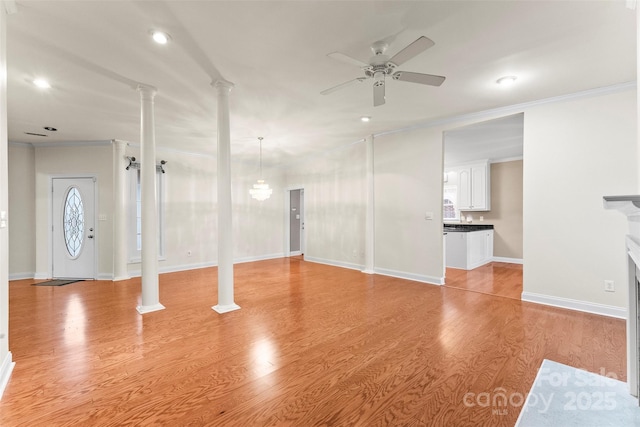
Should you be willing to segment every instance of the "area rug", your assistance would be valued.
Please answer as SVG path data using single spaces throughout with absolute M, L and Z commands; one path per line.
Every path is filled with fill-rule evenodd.
M 616 374 L 603 372 L 603 376 L 544 359 L 516 423 L 516 427 L 568 426 L 595 427 L 613 426 L 617 427 L 630 426 L 640 426 L 640 407 L 638 407 L 638 399 L 629 394 L 628 384 L 616 379 Z
M 83 281 L 84 280 L 75 279 L 71 279 L 73 280 L 51 280 L 43 282 L 33 284 L 33 286 L 61 286 L 66 285 L 72 283 Z

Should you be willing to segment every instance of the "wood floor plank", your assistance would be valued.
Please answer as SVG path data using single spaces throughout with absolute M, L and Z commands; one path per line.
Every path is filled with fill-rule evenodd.
M 448 286 L 437 286 L 307 262 L 295 257 L 235 265 L 236 301 L 243 309 L 220 315 L 210 308 L 217 303 L 216 268 L 165 274 L 160 276 L 160 299 L 167 309 L 142 316 L 134 310 L 140 301 L 140 278 L 120 282 L 86 281 L 59 287 L 35 287 L 33 279 L 10 282 L 10 348 L 17 363 L 0 405 L 0 426 L 118 426 L 122 425 L 265 426 L 405 426 L 511 426 L 521 407 L 483 407 L 474 400 L 480 393 L 526 395 L 544 358 L 626 380 L 624 321 L 519 301 L 523 269 L 496 263 L 476 272 L 447 271 Z

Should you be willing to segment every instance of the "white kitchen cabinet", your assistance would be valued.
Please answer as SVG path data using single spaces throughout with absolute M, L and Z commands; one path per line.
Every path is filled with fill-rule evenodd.
M 489 263 L 493 260 L 493 230 L 489 229 L 477 231 L 465 232 L 447 231 L 446 248 L 446 254 L 445 258 L 447 267 L 471 270 L 482 265 Z
M 457 177 L 457 209 L 463 211 L 490 211 L 490 166 L 487 160 L 480 163 L 450 168 L 446 173 L 455 173 Z

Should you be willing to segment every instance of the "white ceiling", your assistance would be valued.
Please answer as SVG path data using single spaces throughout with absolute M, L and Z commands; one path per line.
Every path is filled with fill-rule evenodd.
M 158 147 L 215 155 L 216 133 L 216 97 L 211 82 L 222 77 L 236 84 L 230 96 L 232 153 L 236 160 L 253 159 L 257 154 L 257 136 L 264 136 L 264 164 L 280 164 L 350 143 L 373 134 L 454 116 L 635 80 L 636 48 L 635 12 L 625 7 L 625 1 L 295 1 L 17 1 L 18 13 L 8 16 L 8 108 L 10 141 L 31 143 L 120 139 L 136 142 L 139 138 L 139 99 L 134 86 L 141 82 L 158 88 L 155 104 L 156 140 Z M 440 88 L 387 80 L 387 104 L 373 108 L 371 80 L 322 97 L 320 91 L 362 75 L 359 69 L 326 56 L 336 50 L 367 62 L 370 44 L 382 38 L 392 42 L 388 52 L 391 56 L 423 34 L 433 40 L 436 45 L 402 65 L 399 69 L 447 76 Z M 173 39 L 164 47 L 151 42 L 150 29 L 166 30 Z M 494 83 L 503 75 L 518 75 L 517 84 L 507 91 Z M 31 79 L 41 76 L 48 78 L 53 87 L 45 91 L 33 87 Z M 43 125 L 59 128 L 55 134 L 43 131 Z M 363 114 L 373 118 L 367 125 L 358 120 Z M 44 133 L 48 137 L 32 137 L 24 132 Z
M 523 154 L 524 120 L 524 114 L 521 113 L 477 123 L 448 131 L 444 132 L 444 163 L 449 166 L 484 159 L 491 161 L 522 158 Z

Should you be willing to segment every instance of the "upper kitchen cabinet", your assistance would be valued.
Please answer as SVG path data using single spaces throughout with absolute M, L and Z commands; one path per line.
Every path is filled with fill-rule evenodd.
M 460 211 L 489 211 L 491 198 L 490 195 L 490 166 L 488 160 L 476 163 L 451 167 L 446 170 L 446 180 L 456 184 L 457 202 L 457 209 Z
M 459 183 L 459 209 L 466 211 L 490 211 L 490 171 L 489 162 L 485 162 L 468 166 L 458 169 Z

